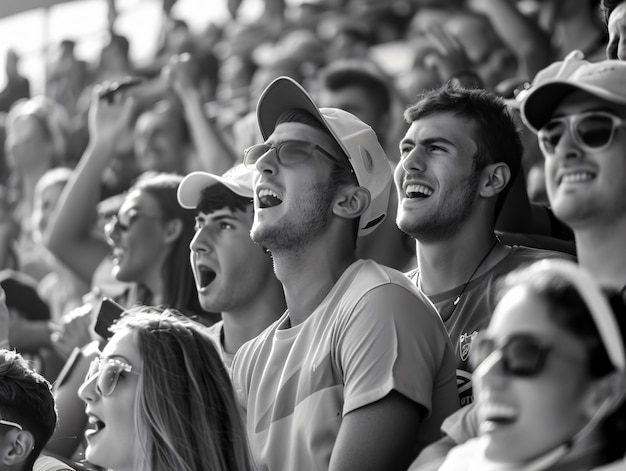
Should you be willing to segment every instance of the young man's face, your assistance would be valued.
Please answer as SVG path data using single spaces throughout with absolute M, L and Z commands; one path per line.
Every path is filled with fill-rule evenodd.
M 400 229 L 419 241 L 425 242 L 439 240 L 451 236 L 470 216 L 476 198 L 479 174 L 474 172 L 473 161 L 478 148 L 474 138 L 474 126 L 466 120 L 448 112 L 441 112 L 424 117 L 413 122 L 400 144 L 400 161 L 396 168 L 394 178 L 398 194 L 397 224 Z
M 608 23 L 608 27 L 609 39 L 607 47 L 607 58 L 610 59 L 626 60 L 626 2 L 621 2 L 611 13 Z
M 257 160 L 256 166 L 258 173 L 255 180 L 255 217 L 251 232 L 252 239 L 272 251 L 279 250 L 296 250 L 306 245 L 325 231 L 329 224 L 334 193 L 329 179 L 334 165 L 319 149 L 313 149 L 308 157 L 304 156 L 301 162 L 285 165 L 279 161 L 276 150 L 273 149 Z M 278 125 L 267 141 L 270 146 L 278 146 L 282 143 L 294 140 L 317 144 L 333 155 L 338 155 L 337 151 L 338 145 L 322 131 L 301 123 L 290 122 Z
M 557 217 L 574 228 L 603 223 L 626 217 L 626 201 L 623 190 L 626 179 L 626 126 L 619 126 L 614 129 L 612 141 L 603 148 L 595 150 L 581 146 L 580 141 L 572 137 L 571 126 L 566 125 L 556 129 L 563 134 L 559 140 L 552 139 L 555 144 L 553 155 L 548 155 L 544 149 L 546 182 L 550 204 Z M 614 105 L 579 91 L 569 96 L 558 106 L 553 114 L 553 118 L 566 117 L 590 111 L 605 111 L 626 120 L 626 107 Z M 548 129 L 548 125 L 540 132 L 539 136 Z
M 263 292 L 266 281 L 274 275 L 271 259 L 262 248 L 250 239 L 250 230 L 253 219 L 253 208 L 250 204 L 245 211 L 235 210 L 225 207 L 210 213 L 197 212 L 196 221 L 196 233 L 190 245 L 190 259 L 200 303 L 203 309 L 209 312 L 228 312 L 254 302 Z

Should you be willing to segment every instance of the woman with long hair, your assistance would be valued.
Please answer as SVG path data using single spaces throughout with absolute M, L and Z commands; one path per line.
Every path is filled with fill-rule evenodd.
M 211 339 L 197 323 L 191 322 L 174 311 L 147 307 L 137 307 L 127 311 L 112 328 L 114 334 L 102 352 L 93 362 L 78 395 L 84 401 L 91 426 L 86 433 L 87 446 L 85 456 L 89 463 L 115 471 L 170 471 L 247 471 L 252 469 L 242 415 L 228 375 Z

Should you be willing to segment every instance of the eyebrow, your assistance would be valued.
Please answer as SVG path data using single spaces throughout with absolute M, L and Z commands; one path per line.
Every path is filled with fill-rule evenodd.
M 418 139 L 418 143 L 423 146 L 436 143 L 443 143 L 451 146 L 456 148 L 457 147 L 455 143 L 443 137 L 438 136 L 436 137 L 431 137 L 419 140 Z M 410 144 L 414 145 L 416 144 L 414 140 L 410 138 L 404 138 L 400 143 L 400 147 L 404 144 Z

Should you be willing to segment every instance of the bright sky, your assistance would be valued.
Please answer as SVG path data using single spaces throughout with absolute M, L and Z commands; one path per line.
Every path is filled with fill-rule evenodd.
M 59 5 L 48 10 L 36 10 L 0 19 L 0 88 L 5 85 L 4 67 L 6 51 L 12 47 L 21 56 L 20 71 L 30 79 L 34 94 L 42 92 L 44 64 L 41 54 L 47 44 L 54 45 L 64 39 L 72 39 L 77 43 L 75 51 L 78 58 L 92 62 L 101 46 L 106 28 L 106 0 L 80 0 Z M 139 61 L 150 57 L 156 49 L 159 29 L 161 25 L 161 0 L 117 0 L 118 8 L 121 14 L 117 24 L 118 32 L 128 37 L 131 45 L 131 58 Z M 192 30 L 198 32 L 204 29 L 211 21 L 220 22 L 227 17 L 226 0 L 178 0 L 173 11 L 176 17 L 186 20 Z M 260 0 L 244 0 L 242 11 L 244 17 L 253 17 L 259 12 Z

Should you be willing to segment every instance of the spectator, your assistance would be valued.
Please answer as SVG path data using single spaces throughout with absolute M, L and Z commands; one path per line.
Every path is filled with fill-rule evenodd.
M 511 184 L 520 170 L 522 147 L 514 119 L 503 101 L 485 90 L 465 90 L 448 85 L 423 94 L 417 102 L 404 112 L 410 127 L 400 144 L 401 159 L 395 173 L 398 201 L 397 226 L 416 240 L 417 269 L 409 273 L 410 277 L 435 305 L 448 331 L 456 353 L 457 383 L 462 407 L 472 402 L 471 368 L 468 355 L 477 332 L 485 327 L 493 310 L 492 284 L 495 279 L 520 266 L 542 258 L 564 256 L 560 253 L 521 246 L 509 246 L 501 242 L 495 232 L 495 224 Z
M 299 83 L 282 76 L 270 84 L 260 98 L 257 108 L 258 125 L 266 142 L 245 150 L 244 165 L 256 167 L 260 174 L 255 180 L 255 215 L 251 233 L 253 240 L 271 251 L 276 275 L 283 285 L 288 310 L 262 334 L 240 348 L 233 361 L 233 381 L 241 403 L 247 411 L 248 435 L 256 463 L 265 469 L 404 469 L 422 447 L 438 437 L 438 422 L 459 406 L 454 384 L 453 355 L 445 330 L 433 307 L 398 271 L 356 257 L 356 238 L 370 232 L 386 217 L 391 176 L 390 166 L 371 128 L 349 113 L 335 108 L 319 109 Z
M 553 469 L 599 470 L 624 469 L 626 448 L 626 382 L 624 344 L 626 305 L 618 292 L 603 293 L 591 275 L 571 262 L 551 260 L 539 262 L 527 269 L 513 274 L 505 280 L 504 291 L 486 331 L 478 337 L 471 354 L 479 365 L 475 371 L 477 409 L 481 424 L 478 437 L 452 450 L 439 470 L 452 471 L 498 469 L 542 470 Z
M 230 369 L 234 354 L 242 344 L 258 335 L 284 312 L 285 304 L 282 286 L 273 273 L 272 259 L 265 249 L 254 243 L 250 238 L 250 230 L 253 220 L 253 172 L 240 164 L 221 176 L 200 172 L 191 173 L 180 183 L 177 200 L 182 207 L 196 210 L 196 233 L 190 245 L 192 269 L 201 306 L 207 312 L 221 312 L 221 320 L 208 328 L 226 365 Z
M 26 99 L 30 98 L 30 82 L 27 78 L 20 74 L 19 67 L 19 62 L 20 58 L 14 50 L 9 49 L 6 54 L 5 64 L 6 84 L 4 88 L 0 92 L 0 112 L 8 112 L 11 106 L 17 101 L 22 98 Z
M 6 152 L 7 162 L 10 173 L 10 185 L 17 195 L 13 197 L 16 202 L 12 216 L 17 224 L 19 231 L 14 242 L 18 256 L 17 269 L 39 280 L 52 270 L 42 254 L 41 245 L 37 243 L 31 216 L 34 210 L 35 188 L 40 178 L 50 169 L 64 164 L 67 154 L 69 130 L 70 126 L 68 114 L 62 106 L 45 96 L 37 96 L 27 100 L 20 100 L 13 105 L 7 117 L 6 126 Z M 3 224 L 10 224 L 10 219 L 2 220 Z
M 57 416 L 54 399 L 49 382 L 30 367 L 20 354 L 6 349 L 1 349 L 0 356 L 0 426 L 2 438 L 0 469 L 9 470 L 30 471 L 44 446 L 51 436 L 57 423 Z
M 206 470 L 245 471 L 252 469 L 240 411 L 227 372 L 211 340 L 199 325 L 184 318 L 174 311 L 145 307 L 130 310 L 115 326 L 113 336 L 99 357 L 94 360 L 79 393 L 80 397 L 85 403 L 91 426 L 85 435 L 87 441 L 86 458 L 91 463 L 112 470 L 154 470 L 161 469 L 202 471 Z

